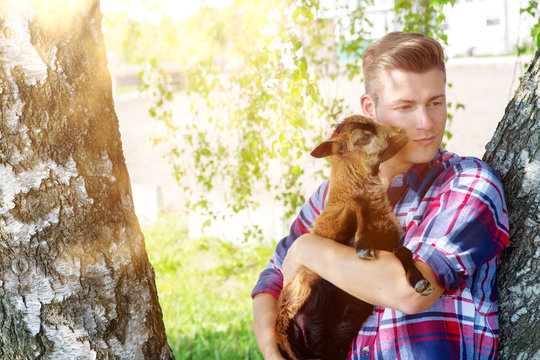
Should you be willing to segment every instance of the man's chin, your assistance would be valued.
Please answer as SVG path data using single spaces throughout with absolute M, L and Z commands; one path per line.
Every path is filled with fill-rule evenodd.
M 410 159 L 412 163 L 417 164 L 423 164 L 432 161 L 436 154 L 439 148 L 438 145 L 437 147 L 433 147 L 416 149 L 412 152 L 410 154 Z

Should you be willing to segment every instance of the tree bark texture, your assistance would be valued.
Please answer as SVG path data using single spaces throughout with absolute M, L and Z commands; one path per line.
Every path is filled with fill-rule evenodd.
M 540 359 L 540 195 L 540 68 L 540 49 L 534 58 L 517 91 L 507 107 L 504 115 L 492 139 L 487 145 L 484 159 L 493 166 L 502 178 L 508 208 L 510 229 L 510 246 L 503 252 L 498 275 L 500 335 L 500 358 L 505 359 Z
M 115 114 L 101 26 L 100 2 L 92 0 L 0 0 L 0 311 L 0 359 L 169 359 L 174 358 L 167 343 L 152 269 L 145 251 L 144 240 L 134 213 L 129 180 L 123 157 L 117 119 Z

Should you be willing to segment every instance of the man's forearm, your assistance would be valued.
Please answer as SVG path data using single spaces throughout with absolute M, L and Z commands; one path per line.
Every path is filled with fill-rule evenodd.
M 266 360 L 275 359 L 283 359 L 280 354 L 277 344 L 277 341 L 275 331 L 275 322 L 277 311 L 277 299 L 271 295 L 266 293 L 259 293 L 253 300 L 254 332 L 260 350 L 263 356 Z
M 345 291 L 369 303 L 380 306 L 388 307 L 405 312 L 411 313 L 425 310 L 435 302 L 444 291 L 436 281 L 434 273 L 428 265 L 420 262 L 414 263 L 436 290 L 428 296 L 422 296 L 415 292 L 413 288 L 408 283 L 403 266 L 393 253 L 382 251 L 377 251 L 377 260 L 364 260 L 358 259 L 353 248 L 312 234 L 306 234 L 299 238 L 289 251 L 298 263 L 308 268 Z

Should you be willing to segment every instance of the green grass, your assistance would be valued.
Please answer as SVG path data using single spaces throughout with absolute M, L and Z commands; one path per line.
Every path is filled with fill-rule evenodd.
M 180 216 L 162 215 L 154 226 L 143 228 L 148 256 L 155 270 L 157 287 L 169 344 L 173 351 L 176 359 L 261 359 L 252 330 L 252 302 L 250 293 L 259 273 L 263 269 L 272 253 L 273 248 L 266 246 L 235 246 L 214 238 L 187 239 L 187 226 Z

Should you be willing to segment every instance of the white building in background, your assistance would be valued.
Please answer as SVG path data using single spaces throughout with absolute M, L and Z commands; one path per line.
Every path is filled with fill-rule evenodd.
M 456 0 L 455 6 L 447 10 L 448 36 L 449 45 L 447 50 L 450 55 L 469 53 L 483 55 L 516 53 L 516 46 L 531 43 L 530 29 L 533 24 L 533 19 L 527 14 L 520 14 L 520 9 L 527 6 L 528 0 Z
M 516 44 L 521 45 L 531 43 L 530 30 L 535 21 L 527 14 L 520 14 L 520 9 L 528 6 L 528 0 L 456 0 L 455 5 L 447 7 L 445 11 L 446 19 L 444 26 L 448 39 L 448 45 L 445 52 L 451 57 L 458 55 L 499 55 L 516 53 Z M 368 7 L 367 14 L 374 25 L 373 38 L 378 38 L 390 31 L 399 30 L 400 26 L 396 21 L 394 13 L 394 0 L 375 0 L 373 6 Z
M 396 22 L 394 10 L 394 0 L 375 0 L 373 6 L 369 6 L 366 11 L 366 15 L 369 19 L 373 25 L 373 37 L 378 38 L 382 36 L 388 32 L 399 30 L 399 28 Z

